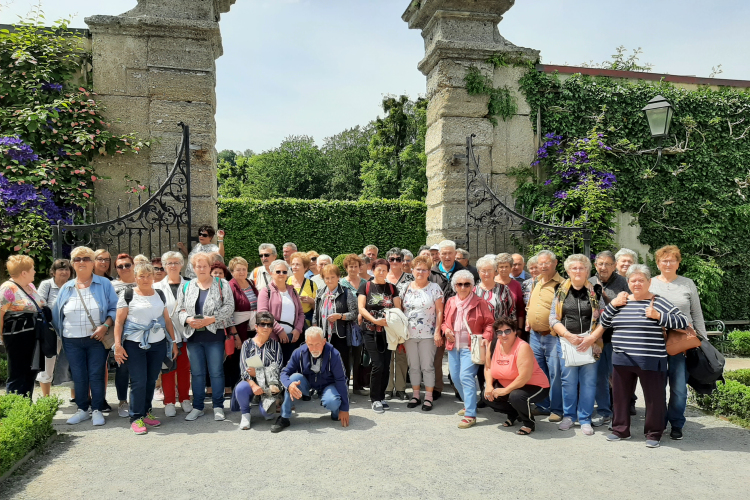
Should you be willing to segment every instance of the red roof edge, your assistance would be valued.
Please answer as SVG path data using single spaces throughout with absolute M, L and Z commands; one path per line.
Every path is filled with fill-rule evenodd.
M 563 74 L 574 74 L 578 73 L 591 76 L 602 76 L 614 78 L 633 79 L 638 79 L 654 81 L 663 80 L 674 83 L 704 85 L 735 87 L 750 88 L 750 80 L 737 80 L 676 75 L 647 72 L 614 70 L 606 69 L 556 65 L 544 64 L 538 64 L 536 67 L 538 71 L 549 73 L 557 72 Z

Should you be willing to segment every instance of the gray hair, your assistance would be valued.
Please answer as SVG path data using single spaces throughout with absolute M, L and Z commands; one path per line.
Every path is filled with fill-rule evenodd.
M 634 263 L 638 261 L 638 254 L 634 251 L 626 248 L 622 248 L 614 255 L 615 261 L 615 262 L 619 261 L 621 257 L 626 256 L 631 256 L 634 262 Z
M 263 322 L 263 320 L 266 320 L 266 322 L 275 323 L 275 319 L 272 314 L 268 311 L 258 311 L 256 315 L 256 323 L 261 322 Z
M 548 250 L 541 250 L 537 255 L 537 259 L 542 256 L 546 256 L 547 257 L 552 261 L 556 261 L 558 260 L 556 255 L 552 251 Z
M 438 249 L 441 250 L 444 248 L 451 248 L 455 250 L 456 248 L 456 244 L 454 241 L 450 240 L 442 240 L 438 245 Z
M 569 272 L 569 267 L 574 263 L 583 263 L 588 273 L 590 273 L 592 267 L 591 262 L 589 258 L 582 254 L 572 254 L 565 259 L 564 266 L 566 272 Z
M 648 266 L 643 264 L 634 264 L 629 267 L 625 277 L 629 280 L 632 275 L 637 274 L 642 274 L 647 280 L 651 280 L 651 272 Z
M 596 261 L 604 258 L 611 259 L 613 263 L 616 263 L 616 259 L 617 260 L 615 256 L 611 251 L 606 250 L 601 252 L 600 252 L 596 255 L 595 260 Z
M 414 256 L 411 251 L 410 251 L 406 249 L 402 249 L 401 252 L 401 253 L 404 258 L 407 257 L 414 258 Z
M 265 251 L 263 250 L 268 250 L 274 255 L 278 255 L 275 245 L 274 245 L 270 243 L 262 243 L 259 247 L 259 253 Z
M 527 264 L 528 266 L 537 265 L 538 263 L 538 257 L 536 254 L 528 259 Z
M 497 263 L 495 259 L 489 256 L 484 256 L 476 261 L 475 266 L 478 271 L 488 266 L 492 267 L 493 271 L 497 271 Z
M 269 266 L 269 271 L 270 273 L 274 273 L 276 268 L 283 265 L 287 271 L 289 271 L 289 267 L 287 263 L 283 260 L 279 259 L 278 260 L 274 260 Z
M 325 340 L 325 338 L 324 333 L 322 328 L 316 326 L 312 326 L 312 327 L 307 328 L 305 332 L 305 338 L 306 340 L 310 338 L 315 336 L 320 337 L 320 338 Z
M 295 251 L 297 251 L 297 245 L 294 243 L 292 242 L 288 242 L 283 244 L 282 248 L 291 248 Z
M 329 255 L 325 254 L 320 254 L 317 259 L 317 262 L 320 266 L 320 262 L 323 260 L 327 260 L 330 264 L 331 262 L 332 264 L 333 260 Z
M 363 249 L 363 253 L 366 253 L 368 250 L 373 249 L 377 251 L 379 251 L 378 247 L 374 245 L 368 245 Z
M 183 255 L 179 252 L 175 251 L 169 251 L 162 254 L 161 261 L 164 267 L 166 264 L 167 260 L 172 259 L 176 259 L 180 262 L 180 266 L 184 266 L 184 259 Z
M 461 254 L 462 258 L 467 259 L 471 258 L 470 257 L 470 253 L 467 250 L 459 248 L 458 250 L 457 248 L 457 253 Z
M 508 253 L 500 253 L 495 257 L 496 265 L 498 265 L 502 263 L 506 263 L 512 266 L 513 262 L 513 260 L 512 256 Z
M 385 257 L 386 260 L 389 260 L 391 256 L 396 256 L 403 257 L 403 254 L 401 249 L 397 247 L 394 247 L 387 251 Z
M 451 287 L 454 292 L 456 291 L 455 285 L 457 281 L 468 278 L 471 283 L 475 283 L 474 277 L 471 272 L 465 269 L 462 269 L 453 274 L 451 281 Z
M 155 271 L 154 267 L 149 263 L 140 263 L 135 266 L 134 270 L 134 274 L 136 277 L 143 274 L 147 274 L 154 275 Z

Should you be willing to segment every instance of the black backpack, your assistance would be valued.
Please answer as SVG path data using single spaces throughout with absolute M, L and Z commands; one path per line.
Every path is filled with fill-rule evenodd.
M 128 307 L 134 296 L 133 288 L 127 288 L 123 293 L 123 297 Z M 163 291 L 159 289 L 154 289 L 159 296 L 164 304 L 166 305 L 166 299 L 165 295 Z
M 720 380 L 724 382 L 723 374 L 725 363 L 725 357 L 707 340 L 701 340 L 701 346 L 687 351 L 686 354 L 686 364 L 689 375 L 688 383 L 698 394 L 707 395 L 712 393 L 716 388 L 716 382 Z

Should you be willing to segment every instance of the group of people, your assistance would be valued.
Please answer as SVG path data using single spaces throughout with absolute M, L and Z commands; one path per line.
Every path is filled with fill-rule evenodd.
M 504 428 L 520 423 L 519 435 L 534 433 L 537 416 L 547 416 L 564 432 L 579 424 L 583 435 L 592 435 L 595 427 L 610 424 L 610 442 L 629 438 L 637 380 L 641 383 L 646 405 L 646 445 L 656 448 L 668 423 L 672 439 L 682 439 L 687 395 L 685 355 L 667 356 L 662 328 L 685 328 L 689 323 L 702 335 L 706 333 L 695 283 L 677 274 L 681 258 L 679 248 L 669 245 L 654 253 L 660 274 L 654 278 L 633 250 L 604 251 L 595 257 L 595 274 L 588 256 L 573 254 L 564 261 L 566 280 L 558 274 L 558 259 L 546 249 L 526 261 L 520 254 L 485 255 L 470 266 L 468 253 L 447 240 L 415 252 L 393 247 L 383 257 L 373 244 L 343 259 L 344 274 L 328 255 L 298 251 L 295 243 L 284 243 L 280 259 L 273 243 L 259 245 L 260 266 L 253 270 L 242 256 L 224 262 L 224 232 L 203 225 L 198 242 L 189 253 L 184 245 L 153 259 L 81 247 L 73 248 L 70 260 L 56 260 L 50 268 L 50 277 L 35 288 L 34 260 L 21 254 L 8 258 L 8 280 L 0 286 L 0 329 L 8 357 L 7 391 L 31 396 L 36 380 L 46 396 L 59 370 L 54 357 L 35 363 L 36 342 L 35 323 L 46 307 L 59 340 L 59 364 L 68 363 L 77 412 L 67 420 L 70 425 L 91 419 L 94 425 L 104 425 L 106 413 L 113 411 L 105 399 L 109 355 L 114 361 L 119 416 L 129 418 L 133 432 L 140 435 L 161 423 L 153 413 L 154 398 L 163 399 L 166 417 L 175 417 L 179 407 L 190 422 L 204 415 L 205 399 L 211 397 L 214 420 L 225 420 L 224 400 L 241 413 L 240 429 L 250 429 L 253 405 L 277 433 L 289 426 L 292 409 L 315 397 L 343 427 L 349 426 L 349 394 L 368 395 L 373 412 L 384 413 L 393 398 L 409 401 L 405 406 L 430 412 L 445 390 L 443 363 L 446 350 L 451 383 L 463 403 L 458 428 L 475 426 L 478 409 L 487 408 L 506 414 Z

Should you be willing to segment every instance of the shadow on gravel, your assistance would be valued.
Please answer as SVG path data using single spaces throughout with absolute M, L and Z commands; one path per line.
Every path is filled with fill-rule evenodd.
M 63 456 L 74 444 L 78 437 L 72 436 L 65 434 L 60 434 L 54 441 L 44 448 L 19 468 L 15 473 L 0 484 L 0 499 L 10 498 L 23 492 L 29 484 L 38 479 L 40 472 L 56 460 L 65 460 Z

